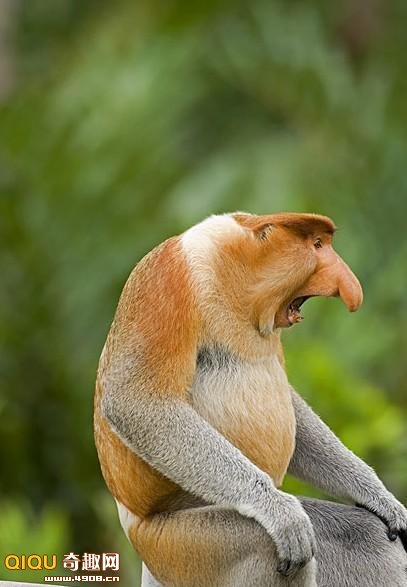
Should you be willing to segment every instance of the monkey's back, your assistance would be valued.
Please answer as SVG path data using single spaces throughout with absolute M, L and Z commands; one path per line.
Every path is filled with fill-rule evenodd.
M 126 446 L 112 428 L 103 414 L 102 399 L 105 388 L 104 377 L 119 388 L 125 386 L 119 377 L 126 377 L 131 368 L 122 362 L 122 358 L 131 355 L 133 363 L 137 365 L 133 374 L 138 393 L 143 395 L 148 393 L 146 386 L 152 388 L 157 396 L 183 395 L 188 385 L 188 370 L 193 369 L 192 360 L 187 359 L 186 364 L 181 361 L 192 346 L 196 328 L 189 275 L 185 260 L 180 247 L 179 239 L 175 237 L 162 243 L 144 257 L 133 270 L 122 292 L 113 323 L 100 359 L 95 391 L 94 412 L 94 429 L 96 446 L 103 476 L 112 495 L 123 505 L 140 518 L 165 509 L 185 493 L 174 483 L 167 479 Z M 177 363 L 179 379 L 173 372 Z M 171 325 L 167 334 L 163 325 Z M 189 328 L 183 327 L 187 319 Z

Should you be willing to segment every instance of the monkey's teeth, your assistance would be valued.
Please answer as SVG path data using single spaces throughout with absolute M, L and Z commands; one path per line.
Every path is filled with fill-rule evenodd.
M 297 307 L 297 304 L 291 303 L 288 307 L 287 317 L 290 324 L 294 324 L 303 320 L 303 316 L 301 315 L 299 307 Z

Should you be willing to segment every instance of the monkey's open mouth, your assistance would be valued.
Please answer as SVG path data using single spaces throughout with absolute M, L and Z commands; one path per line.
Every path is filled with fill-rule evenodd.
M 303 316 L 301 314 L 301 308 L 304 303 L 312 296 L 310 295 L 301 296 L 296 298 L 292 301 L 290 303 L 287 308 L 287 319 L 290 325 L 292 325 L 303 320 Z

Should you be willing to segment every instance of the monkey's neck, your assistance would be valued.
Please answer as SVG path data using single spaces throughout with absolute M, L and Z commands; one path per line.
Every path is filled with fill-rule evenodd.
M 239 356 L 248 360 L 252 360 L 281 353 L 281 333 L 280 329 L 267 328 L 267 325 L 262 332 L 257 318 L 251 312 L 237 313 L 228 305 L 217 299 L 215 303 L 206 303 L 202 313 L 205 317 L 201 343 L 211 343 L 220 344 Z

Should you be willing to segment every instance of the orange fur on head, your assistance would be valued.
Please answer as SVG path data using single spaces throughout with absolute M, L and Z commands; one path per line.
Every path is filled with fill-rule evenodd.
M 307 298 L 317 296 L 340 296 L 350 311 L 355 311 L 361 305 L 363 297 L 361 286 L 356 277 L 332 247 L 332 237 L 336 229 L 331 219 L 322 215 L 290 213 L 259 216 L 237 213 L 233 217 L 243 227 L 251 231 L 254 236 L 251 245 L 256 262 L 250 266 L 250 272 L 256 281 L 252 285 L 253 298 L 252 303 L 260 331 L 266 334 L 276 327 L 290 326 L 302 319 L 299 309 Z M 245 251 L 246 259 L 249 251 Z

